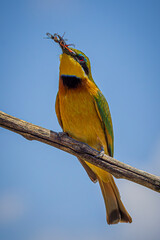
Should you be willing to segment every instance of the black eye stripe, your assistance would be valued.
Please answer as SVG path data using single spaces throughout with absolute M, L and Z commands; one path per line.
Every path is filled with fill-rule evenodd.
M 84 71 L 86 74 L 87 76 L 89 74 L 89 70 L 87 64 L 86 65 L 86 60 L 82 55 L 78 55 L 77 54 L 76 59 L 82 67 Z
M 84 63 L 80 63 L 82 67 L 86 74 L 87 76 L 89 74 L 89 70 L 87 66 L 86 62 L 82 62 Z

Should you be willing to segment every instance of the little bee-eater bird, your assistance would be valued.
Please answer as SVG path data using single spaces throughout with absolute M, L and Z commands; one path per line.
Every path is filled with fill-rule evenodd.
M 85 143 L 99 151 L 104 150 L 105 154 L 113 157 L 114 144 L 113 141 L 113 130 L 111 117 L 109 107 L 107 102 L 101 91 L 99 89 L 92 78 L 90 62 L 87 56 L 82 52 L 69 46 L 61 36 L 57 34 L 52 35 L 47 32 L 47 36 L 59 44 L 62 50 L 62 54 L 60 58 L 59 90 L 57 94 L 55 107 L 58 120 L 60 125 L 65 133 L 66 133 L 71 137 L 77 140 Z M 85 169 L 89 177 L 94 183 L 98 181 L 102 192 L 105 204 L 108 224 L 115 224 L 119 222 L 127 222 L 131 223 L 132 219 L 123 204 L 117 187 L 111 174 L 103 170 L 98 167 L 79 158 L 80 162 Z

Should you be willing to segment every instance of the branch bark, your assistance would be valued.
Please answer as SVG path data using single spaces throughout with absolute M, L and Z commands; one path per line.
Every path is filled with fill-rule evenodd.
M 123 178 L 134 182 L 142 185 L 155 191 L 160 192 L 160 177 L 151 174 L 141 170 L 135 168 L 121 162 L 113 158 L 106 155 L 102 156 L 98 156 L 98 151 L 90 147 L 86 144 L 75 140 L 71 138 L 66 134 L 62 133 L 58 133 L 41 127 L 19 119 L 0 111 L 0 126 L 9 130 L 17 133 L 29 140 L 36 140 L 47 144 L 62 150 L 78 157 L 82 158 L 86 161 L 95 165 L 105 170 L 113 175 L 117 178 Z

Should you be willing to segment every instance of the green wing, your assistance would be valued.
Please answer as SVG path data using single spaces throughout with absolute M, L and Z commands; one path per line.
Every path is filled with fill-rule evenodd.
M 108 152 L 111 157 L 113 157 L 114 149 L 114 142 L 113 129 L 111 116 L 108 104 L 105 98 L 100 90 L 99 89 L 97 96 L 94 96 L 96 107 L 98 114 L 102 122 L 102 125 L 105 133 L 107 145 L 108 147 Z

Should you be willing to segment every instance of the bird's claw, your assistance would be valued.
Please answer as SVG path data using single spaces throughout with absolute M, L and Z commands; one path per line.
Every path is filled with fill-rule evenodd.
M 69 136 L 68 133 L 64 132 L 58 132 L 58 136 L 61 138 L 62 137 Z
M 104 149 L 105 148 L 101 147 L 101 151 L 97 154 L 98 159 L 100 157 L 103 157 L 105 153 Z

